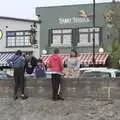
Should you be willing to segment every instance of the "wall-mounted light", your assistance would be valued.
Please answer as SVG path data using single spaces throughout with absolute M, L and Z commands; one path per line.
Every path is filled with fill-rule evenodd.
M 6 28 L 8 28 L 7 24 L 5 27 Z
M 99 48 L 99 53 L 103 53 L 104 51 L 104 49 L 103 48 Z
M 45 55 L 47 54 L 47 50 L 42 50 L 42 54 Z

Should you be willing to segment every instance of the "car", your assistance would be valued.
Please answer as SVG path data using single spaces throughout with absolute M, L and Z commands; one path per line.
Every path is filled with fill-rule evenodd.
M 82 68 L 79 70 L 83 72 L 83 74 L 81 74 L 81 77 L 96 77 L 96 78 L 98 77 L 107 78 L 105 77 L 109 78 L 107 77 L 112 78 L 116 78 L 120 77 L 120 70 L 116 69 L 106 68 L 107 67 L 101 68 L 90 67 L 88 68 Z
M 96 71 L 85 71 L 81 76 L 81 77 L 92 78 L 110 78 L 111 77 L 109 73 L 100 72 Z
M 12 76 L 8 74 L 4 71 L 0 71 L 0 80 L 6 80 L 14 78 L 12 77 L 14 76 Z

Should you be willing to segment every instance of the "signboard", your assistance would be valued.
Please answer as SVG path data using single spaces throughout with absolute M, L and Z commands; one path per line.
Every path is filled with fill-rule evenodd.
M 79 17 L 75 17 L 63 18 L 58 18 L 58 23 L 61 24 L 71 24 L 76 23 L 74 24 L 81 23 L 88 23 L 92 20 L 89 19 L 94 15 L 90 14 L 89 14 L 83 10 L 80 10 L 79 13 Z
M 58 20 L 59 24 L 66 24 L 79 23 L 86 23 L 90 22 L 90 19 L 86 17 L 74 17 L 70 18 L 59 18 Z
M 3 33 L 1 29 L 0 30 L 0 41 L 2 39 L 3 35 Z

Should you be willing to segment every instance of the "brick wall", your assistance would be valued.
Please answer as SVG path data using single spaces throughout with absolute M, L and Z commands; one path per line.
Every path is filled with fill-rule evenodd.
M 79 79 L 63 79 L 63 88 L 62 88 L 64 92 L 64 97 L 67 98 L 102 98 L 109 99 L 107 98 L 119 99 L 120 97 L 120 79 L 110 79 L 96 78 L 98 79 L 92 78 L 91 79 L 85 78 L 81 78 Z M 39 79 L 27 78 L 26 81 L 26 89 L 25 89 L 27 94 L 31 97 L 40 97 L 51 98 L 51 81 L 48 79 Z M 13 96 L 13 92 L 14 80 L 10 79 L 12 80 L 0 80 L 0 97 L 11 97 Z

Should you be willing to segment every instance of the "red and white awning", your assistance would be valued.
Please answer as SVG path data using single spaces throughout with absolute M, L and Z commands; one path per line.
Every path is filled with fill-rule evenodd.
M 93 64 L 93 54 L 91 53 L 80 53 L 78 57 L 78 58 L 81 63 L 82 64 L 86 64 L 90 65 Z M 101 65 L 99 64 L 104 65 L 106 64 L 106 61 L 108 57 L 108 53 L 95 53 L 95 64 L 97 65 Z M 43 55 L 42 58 L 45 63 L 46 63 L 48 59 L 51 55 L 51 54 L 47 55 Z M 69 54 L 61 54 L 61 55 L 63 59 L 63 63 L 68 57 L 69 59 Z
M 79 59 L 82 64 L 90 64 L 88 65 L 93 64 L 93 54 L 91 53 L 80 53 L 79 55 Z M 98 65 L 100 64 L 105 65 L 106 63 L 106 61 L 108 57 L 108 53 L 95 53 L 95 64 Z

